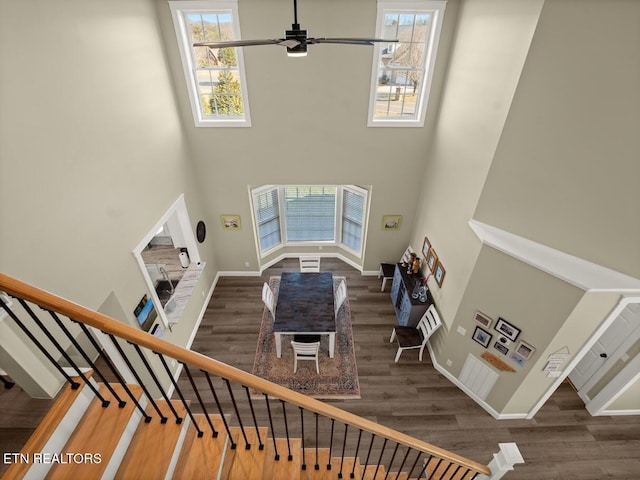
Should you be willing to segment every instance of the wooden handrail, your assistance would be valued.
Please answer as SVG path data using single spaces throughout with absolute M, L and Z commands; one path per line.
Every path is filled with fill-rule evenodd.
M 433 445 L 307 396 L 291 390 L 193 351 L 178 346 L 104 315 L 28 284 L 0 272 L 0 290 L 17 297 L 86 324 L 102 331 L 147 348 L 218 376 L 235 382 L 319 414 L 412 448 L 457 464 L 479 473 L 491 475 L 490 469 L 486 466 Z

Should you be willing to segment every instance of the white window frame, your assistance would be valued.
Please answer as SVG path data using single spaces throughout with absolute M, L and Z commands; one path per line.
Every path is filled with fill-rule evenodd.
M 266 185 L 249 189 L 249 195 L 252 208 L 253 224 L 257 247 L 260 257 L 263 258 L 282 248 L 288 247 L 311 246 L 337 246 L 356 256 L 362 258 L 367 228 L 369 209 L 369 197 L 370 191 L 364 188 L 353 185 L 301 185 L 287 184 L 289 185 Z M 319 186 L 330 186 L 336 188 L 336 199 L 334 223 L 334 240 L 294 241 L 287 239 L 286 214 L 284 204 L 284 189 L 288 186 L 308 187 Z M 263 251 L 261 247 L 254 196 L 272 190 L 278 190 L 278 201 L 280 233 L 281 242 Z M 360 239 L 360 251 L 356 251 L 342 243 L 343 201 L 343 194 L 345 190 L 364 196 L 362 235 Z
M 205 116 L 201 104 L 196 78 L 194 74 L 195 68 L 193 64 L 192 48 L 190 42 L 184 15 L 190 13 L 203 13 L 207 12 L 218 13 L 230 13 L 233 19 L 235 39 L 241 39 L 240 31 L 237 0 L 203 0 L 199 1 L 169 1 L 171 11 L 188 92 L 195 125 L 199 127 L 250 127 L 251 123 L 243 54 L 243 48 L 236 48 L 235 52 L 237 60 L 244 114 L 242 117 Z
M 376 96 L 380 71 L 380 52 L 387 44 L 376 43 L 374 49 L 368 120 L 368 127 L 423 127 L 424 125 L 429 95 L 437 53 L 439 39 L 446 5 L 446 1 L 437 1 L 421 0 L 407 1 L 379 0 L 378 5 L 376 31 L 376 37 L 383 35 L 383 28 L 385 15 L 391 13 L 428 13 L 433 15 L 433 22 L 428 43 L 425 52 L 423 79 L 419 88 L 420 92 L 420 98 L 416 108 L 415 116 L 405 117 L 392 117 L 376 118 Z

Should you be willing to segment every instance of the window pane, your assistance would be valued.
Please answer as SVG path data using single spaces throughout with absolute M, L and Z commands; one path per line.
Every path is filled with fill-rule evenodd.
M 360 253 L 363 233 L 363 227 L 365 215 L 365 196 L 361 194 L 345 189 L 343 196 L 342 243 L 349 248 Z
M 279 208 L 278 203 L 278 194 L 277 187 L 273 189 L 256 194 L 253 197 L 260 247 L 261 251 L 265 251 L 281 243 Z
M 288 241 L 334 241 L 335 235 L 336 187 L 328 186 L 285 186 L 284 191 L 286 232 Z

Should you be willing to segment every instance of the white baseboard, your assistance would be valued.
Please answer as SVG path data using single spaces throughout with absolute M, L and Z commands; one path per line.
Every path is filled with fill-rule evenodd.
M 601 412 L 594 415 L 595 416 L 612 416 L 635 415 L 640 415 L 640 410 L 636 409 L 631 409 L 633 410 L 604 410 Z
M 428 349 L 434 368 L 443 375 L 472 399 L 488 413 L 497 420 L 504 420 L 523 419 L 527 418 L 527 413 L 501 414 L 485 401 L 480 398 L 462 383 L 452 374 L 438 363 L 432 351 L 430 343 Z

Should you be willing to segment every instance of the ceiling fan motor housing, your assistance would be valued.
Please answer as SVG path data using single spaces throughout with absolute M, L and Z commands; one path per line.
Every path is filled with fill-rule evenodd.
M 299 44 L 293 47 L 287 46 L 287 53 L 295 56 L 297 55 L 301 56 L 306 54 L 307 50 L 307 30 L 301 30 L 299 24 L 295 23 L 296 24 L 292 24 L 292 30 L 286 30 L 285 33 L 286 40 L 294 40 L 299 42 Z

